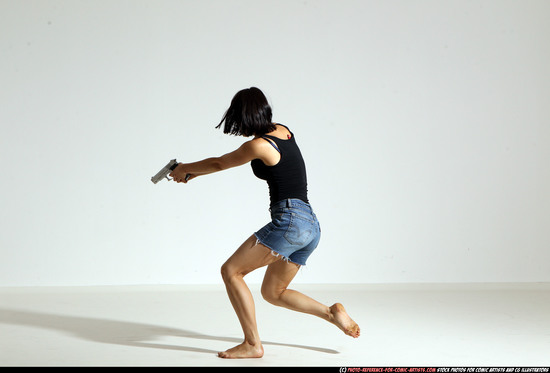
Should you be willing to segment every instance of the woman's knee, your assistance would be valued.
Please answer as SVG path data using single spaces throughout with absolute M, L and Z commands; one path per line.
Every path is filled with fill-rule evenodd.
M 226 283 L 237 277 L 243 277 L 250 272 L 240 270 L 239 268 L 235 266 L 229 261 L 226 261 L 222 266 L 220 270 L 223 281 Z
M 222 278 L 224 282 L 228 282 L 231 278 L 231 277 L 235 275 L 236 272 L 235 271 L 231 269 L 231 265 L 227 262 L 225 262 L 221 267 L 220 271 Z
M 273 304 L 277 305 L 280 301 L 280 297 L 284 290 L 285 289 L 279 289 L 271 285 L 267 284 L 264 282 L 262 285 L 261 290 L 261 294 L 263 298 L 263 299 L 272 304 Z

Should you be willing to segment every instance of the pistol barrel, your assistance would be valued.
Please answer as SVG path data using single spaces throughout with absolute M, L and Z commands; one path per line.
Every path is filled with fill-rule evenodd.
M 151 181 L 155 184 L 156 184 L 161 180 L 164 178 L 168 178 L 169 173 L 176 167 L 178 163 L 177 163 L 176 159 L 173 159 L 165 166 L 155 175 L 151 178 Z

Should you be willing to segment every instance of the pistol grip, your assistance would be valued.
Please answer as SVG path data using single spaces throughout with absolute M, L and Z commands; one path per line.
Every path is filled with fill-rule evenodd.
M 170 167 L 171 172 L 172 171 L 178 166 L 178 163 L 175 164 Z M 186 183 L 188 181 L 191 176 L 191 174 L 186 174 L 185 179 Z M 174 179 L 169 179 L 167 175 L 166 177 L 167 179 L 171 181 L 172 180 Z

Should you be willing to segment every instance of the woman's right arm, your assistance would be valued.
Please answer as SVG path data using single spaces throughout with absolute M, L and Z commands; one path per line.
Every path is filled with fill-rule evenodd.
M 191 163 L 181 163 L 174 169 L 170 175 L 177 182 L 181 182 L 185 183 L 195 177 L 221 171 L 231 168 L 243 165 L 257 158 L 264 159 L 268 148 L 265 146 L 266 142 L 259 139 L 254 139 L 244 143 L 236 150 L 219 157 L 213 157 Z M 186 175 L 191 175 L 186 181 Z

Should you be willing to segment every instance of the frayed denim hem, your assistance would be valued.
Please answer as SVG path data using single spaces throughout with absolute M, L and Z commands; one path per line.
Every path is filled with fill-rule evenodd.
M 274 257 L 279 257 L 286 262 L 290 262 L 297 265 L 301 267 L 306 265 L 302 264 L 300 264 L 293 261 L 289 258 L 279 253 L 274 249 L 272 248 L 260 241 L 260 239 L 254 234 L 256 238 L 256 245 L 261 244 L 267 248 L 271 250 L 271 255 L 276 256 Z

